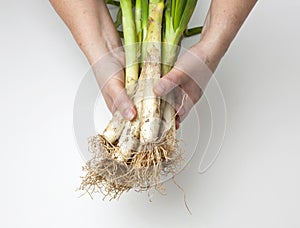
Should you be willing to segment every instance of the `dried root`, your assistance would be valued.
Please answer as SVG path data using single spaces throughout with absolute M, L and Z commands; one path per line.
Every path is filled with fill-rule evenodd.
M 78 189 L 86 191 L 90 195 L 96 192 L 101 192 L 106 197 L 110 197 L 110 199 L 118 199 L 122 193 L 126 192 L 132 189 L 136 191 L 147 191 L 152 188 L 160 190 L 161 186 L 162 178 L 171 175 L 173 176 L 180 166 L 182 159 L 181 152 L 177 152 L 178 145 L 173 136 L 172 130 L 170 130 L 161 140 L 151 144 L 144 145 L 140 145 L 138 152 L 132 152 L 131 158 L 123 162 L 116 159 L 115 154 L 119 149 L 117 146 L 107 141 L 103 136 L 99 135 L 92 137 L 89 141 L 89 149 L 93 156 L 83 169 L 87 173 L 82 179 L 81 187 Z

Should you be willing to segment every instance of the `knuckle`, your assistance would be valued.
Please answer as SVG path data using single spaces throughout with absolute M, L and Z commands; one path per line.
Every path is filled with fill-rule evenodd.
M 174 69 L 170 75 L 167 79 L 172 83 L 178 85 L 180 85 L 181 84 L 183 80 L 182 81 L 182 77 L 184 77 L 183 73 L 175 69 Z

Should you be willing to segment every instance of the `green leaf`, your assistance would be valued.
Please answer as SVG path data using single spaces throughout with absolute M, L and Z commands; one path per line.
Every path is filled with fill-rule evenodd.
M 190 29 L 186 29 L 183 34 L 184 37 L 189 37 L 200 34 L 202 32 L 203 26 L 198 26 L 200 27 L 195 27 Z
M 112 0 L 105 0 L 106 4 L 115 5 L 113 6 L 118 6 L 119 7 L 120 6 L 120 2 Z

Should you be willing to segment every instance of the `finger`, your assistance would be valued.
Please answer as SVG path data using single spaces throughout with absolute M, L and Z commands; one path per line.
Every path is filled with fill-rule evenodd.
M 175 108 L 176 110 L 177 115 L 179 116 L 183 116 L 185 114 L 185 110 L 184 106 L 180 104 L 176 104 Z
M 179 122 L 182 122 L 186 117 L 188 115 L 194 104 L 193 100 L 188 95 L 184 90 L 179 87 L 175 89 L 175 109 L 177 114 L 179 118 Z
M 161 78 L 155 86 L 154 89 L 154 93 L 159 96 L 163 96 L 167 94 L 172 90 L 178 86 L 184 83 L 185 83 L 186 79 L 185 74 L 178 70 L 174 68 L 171 71 Z
M 132 101 L 127 94 L 127 93 L 124 87 L 124 83 L 123 82 L 119 80 L 111 79 L 111 80 L 107 85 L 107 89 L 113 102 L 112 108 L 112 112 L 114 112 L 117 110 L 119 110 L 123 117 L 129 120 L 133 120 L 135 118 L 136 114 L 136 110 Z
M 113 106 L 113 102 L 110 96 L 104 95 L 103 93 L 103 95 L 106 105 L 111 113 L 114 113 Z
M 202 96 L 203 95 L 203 91 L 193 80 L 189 80 L 183 87 L 182 89 L 188 94 L 189 98 L 193 104 L 196 104 Z
M 174 91 L 175 97 L 175 109 L 178 116 L 182 116 L 184 115 L 186 111 L 185 108 L 188 97 L 188 95 L 181 87 L 177 87 Z
M 122 67 L 125 67 L 126 62 L 125 61 L 125 53 L 123 47 L 118 47 L 120 48 L 117 48 L 112 51 L 111 50 L 111 55 L 117 60 L 118 60 Z
M 184 120 L 188 115 L 190 111 L 194 105 L 193 101 L 188 97 L 186 97 L 184 101 L 182 106 L 180 108 L 178 112 L 179 120 L 181 121 L 179 121 L 180 123 L 184 121 Z

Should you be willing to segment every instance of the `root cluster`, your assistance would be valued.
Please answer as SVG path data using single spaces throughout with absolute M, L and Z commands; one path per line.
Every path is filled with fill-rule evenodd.
M 182 159 L 181 153 L 178 149 L 178 144 L 173 135 L 170 129 L 169 132 L 153 143 L 145 145 L 140 145 L 138 151 L 132 151 L 130 157 L 125 161 L 119 161 L 114 154 L 120 149 L 116 143 L 111 143 L 102 135 L 97 135 L 89 139 L 89 150 L 92 155 L 92 159 L 82 169 L 87 173 L 82 178 L 80 189 L 86 191 L 91 197 L 94 192 L 101 192 L 104 196 L 113 199 L 119 198 L 121 194 L 132 189 L 136 191 L 147 191 L 153 188 L 155 189 L 161 187 L 162 179 L 171 175 L 173 176 L 180 166 Z

